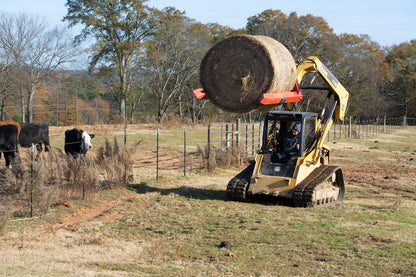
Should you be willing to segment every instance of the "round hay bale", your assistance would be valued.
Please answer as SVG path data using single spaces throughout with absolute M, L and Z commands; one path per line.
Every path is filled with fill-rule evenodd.
M 223 40 L 213 46 L 207 53 L 202 61 L 200 71 L 200 80 L 207 97 L 211 101 L 217 106 L 225 111 L 243 113 L 261 108 L 260 99 L 264 93 L 273 93 L 286 92 L 292 90 L 296 82 L 296 65 L 294 60 L 288 49 L 279 42 L 269 37 L 263 36 L 238 35 Z

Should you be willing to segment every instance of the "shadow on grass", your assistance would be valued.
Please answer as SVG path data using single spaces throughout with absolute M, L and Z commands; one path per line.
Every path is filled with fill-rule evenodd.
M 153 192 L 157 192 L 163 195 L 168 195 L 172 193 L 178 195 L 191 199 L 206 200 L 212 200 L 229 201 L 226 196 L 226 191 L 218 190 L 196 188 L 194 187 L 183 186 L 176 188 L 165 189 L 156 187 L 149 186 L 146 182 L 141 182 L 137 184 L 130 184 L 126 187 L 131 190 L 137 192 L 135 193 L 144 194 Z M 259 196 L 253 197 L 253 196 L 248 199 L 244 202 L 268 205 L 293 206 L 293 203 L 291 199 L 280 199 L 275 197 L 265 196 Z
M 217 190 L 196 188 L 194 187 L 183 186 L 176 188 L 172 188 L 166 189 L 155 187 L 150 186 L 145 182 L 141 182 L 137 184 L 129 184 L 127 188 L 136 192 L 136 193 L 143 194 L 153 192 L 158 192 L 162 195 L 176 194 L 190 199 L 209 200 L 218 200 L 227 201 L 225 191 Z

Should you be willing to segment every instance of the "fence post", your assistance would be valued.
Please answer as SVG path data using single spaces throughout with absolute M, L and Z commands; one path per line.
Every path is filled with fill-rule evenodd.
M 98 105 L 97 98 L 96 96 L 95 103 L 95 124 L 98 124 Z
M 230 146 L 230 135 L 229 124 L 226 124 L 225 137 L 226 143 L 225 147 L 228 149 Z
M 374 138 L 375 135 L 374 128 L 375 127 L 374 122 L 371 122 L 371 132 Z
M 404 127 L 407 126 L 407 118 L 405 114 L 403 117 L 403 125 Z
M 352 133 L 351 126 L 352 128 L 351 121 L 351 115 L 349 118 L 349 125 L 348 134 L 348 138 L 351 138 L 351 131 Z
M 184 176 L 186 176 L 186 126 L 184 129 Z
M 262 145 L 262 141 L 263 143 L 262 139 L 263 125 L 263 121 L 260 121 L 259 126 L 259 149 L 261 149 Z
M 383 133 L 386 133 L 386 116 L 384 116 L 383 130 Z
M 246 123 L 245 128 L 245 150 L 247 154 L 248 151 L 248 145 L 247 147 L 248 141 L 248 126 Z
M 389 118 L 386 118 L 386 126 L 387 132 L 390 132 L 391 130 L 391 126 L 389 126 Z
M 239 147 L 240 139 L 240 118 L 237 118 L 236 121 L 236 133 L 235 131 L 236 141 L 237 156 L 238 164 L 239 162 L 239 166 L 241 161 L 240 158 L 240 151 Z
M 349 125 L 344 123 L 347 123 L 344 121 L 343 120 L 344 124 L 344 133 L 345 131 L 344 138 L 347 139 L 348 137 L 349 131 L 348 128 L 349 130 Z
M 220 126 L 220 147 L 221 147 L 225 146 L 222 144 L 224 143 L 223 136 L 223 123 L 221 123 Z
M 237 118 L 236 123 L 236 142 L 237 146 L 239 146 L 240 136 L 240 120 L 241 119 Z
M 207 170 L 209 173 L 210 169 L 209 163 L 211 152 L 210 153 L 211 149 L 210 140 L 211 142 L 210 134 L 211 124 L 209 121 L 208 130 L 208 143 L 206 144 L 208 144 L 207 148 L 208 146 L 207 153 Z
M 33 216 L 33 210 L 34 192 L 34 164 L 33 166 L 34 160 L 34 145 L 32 142 L 31 149 L 31 189 L 30 210 L 30 214 L 32 218 Z
M 126 147 L 127 135 L 127 131 L 125 126 L 124 131 L 124 144 Z
M 255 137 L 255 130 L 253 122 L 252 124 L 252 132 L 251 137 L 252 137 L 251 141 L 252 145 L 252 150 L 251 152 L 253 156 L 255 152 L 255 140 L 254 135 Z
M 156 169 L 156 180 L 159 180 L 159 128 L 157 128 L 157 154 Z

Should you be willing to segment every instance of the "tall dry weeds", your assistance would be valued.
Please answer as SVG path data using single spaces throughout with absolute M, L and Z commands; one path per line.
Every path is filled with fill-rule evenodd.
M 10 168 L 4 168 L 0 169 L 0 195 L 14 195 L 24 193 L 27 189 L 29 183 L 28 179 L 29 172 L 26 171 L 21 163 L 20 163 Z
M 58 152 L 52 151 L 46 154 L 40 156 L 37 160 L 33 159 L 33 154 L 29 150 L 26 154 L 27 159 L 21 164 L 10 169 L 4 168 L 0 170 L 0 193 L 1 197 L 7 197 L 8 201 L 8 208 L 11 214 L 15 216 L 29 216 L 31 213 L 35 215 L 45 214 L 52 205 L 66 202 L 72 198 L 90 196 L 98 190 L 99 170 L 95 162 L 88 158 L 80 159 L 74 159 Z
M 100 172 L 99 167 L 94 160 L 88 157 L 76 158 L 71 157 L 73 156 L 67 156 L 65 167 L 63 172 L 65 177 L 68 197 L 70 198 L 73 196 L 70 194 L 77 194 L 82 193 L 83 197 L 91 197 L 98 190 L 99 186 Z
M 9 219 L 9 212 L 7 208 L 3 206 L 4 207 L 0 206 L 0 232 L 4 228 L 6 224 L 8 219 Z
M 213 172 L 217 168 L 226 168 L 232 166 L 236 166 L 240 165 L 242 160 L 246 158 L 246 154 L 243 148 L 235 145 L 225 149 L 220 149 L 212 147 L 207 145 L 204 149 L 198 147 L 198 151 L 202 158 L 201 163 L 202 161 L 201 167 L 207 167 L 209 172 Z
M 96 161 L 100 168 L 104 177 L 104 180 L 107 186 L 116 187 L 123 186 L 128 183 L 133 181 L 133 165 L 132 154 L 140 144 L 140 142 L 132 147 L 119 146 L 116 137 L 114 137 L 114 142 L 112 146 L 106 138 L 105 142 L 105 146 L 100 148 L 98 151 Z

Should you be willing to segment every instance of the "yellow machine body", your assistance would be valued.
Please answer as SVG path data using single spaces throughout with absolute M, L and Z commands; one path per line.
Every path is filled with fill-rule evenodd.
M 347 108 L 349 93 L 317 57 L 308 58 L 297 66 L 297 80 L 300 85 L 305 74 L 311 72 L 317 72 L 327 86 L 323 87 L 300 86 L 300 89 L 319 89 L 328 91 L 327 99 L 320 113 L 297 112 L 285 110 L 281 110 L 270 112 L 266 115 L 262 150 L 256 155 L 253 163 L 246 169 L 231 180 L 227 187 L 227 197 L 232 200 L 243 200 L 256 195 L 264 195 L 288 199 L 293 199 L 295 205 L 304 206 L 322 206 L 343 202 L 345 190 L 341 168 L 334 166 L 330 166 L 330 148 L 324 142 L 333 123 L 334 119 L 343 120 Z M 291 166 L 284 164 L 273 162 L 273 155 L 267 147 L 269 143 L 269 127 L 268 122 L 273 120 L 285 125 L 287 130 L 296 122 L 302 123 L 302 149 L 300 156 L 293 160 Z M 330 98 L 334 102 L 328 116 L 325 117 L 326 107 Z

